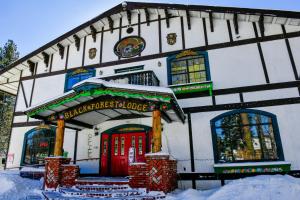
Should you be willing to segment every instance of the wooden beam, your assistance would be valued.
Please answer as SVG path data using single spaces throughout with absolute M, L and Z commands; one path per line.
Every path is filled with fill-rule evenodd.
M 79 35 L 78 37 L 75 33 L 73 36 L 73 37 L 75 41 L 75 45 L 77 49 L 78 52 L 80 48 L 80 40 Z
M 112 34 L 113 32 L 114 22 L 110 16 L 107 17 L 109 23 L 109 27 Z
M 97 32 L 96 28 L 92 25 L 90 27 L 91 34 L 94 42 L 96 42 L 96 38 Z
M 166 25 L 168 29 L 170 26 L 170 20 L 169 16 L 168 9 L 164 9 L 165 16 L 166 20 Z
M 88 124 L 77 120 L 72 119 L 70 120 L 69 120 L 66 122 L 74 125 L 83 127 L 89 129 L 93 129 L 93 125 Z
M 126 13 L 127 14 L 128 24 L 131 25 L 132 18 L 131 15 L 131 11 L 129 10 L 127 10 Z
M 214 30 L 213 17 L 212 12 L 209 12 L 209 16 L 210 26 L 211 32 L 214 32 Z
M 161 111 L 157 109 L 152 112 L 152 130 L 153 134 L 152 149 L 152 153 L 156 153 L 161 151 L 162 141 L 162 136 L 161 131 L 162 133 L 161 116 Z
M 57 45 L 59 52 L 60 57 L 61 55 L 61 59 L 63 59 L 64 55 L 64 52 L 65 48 L 62 44 L 58 43 Z
M 27 64 L 29 65 L 29 69 L 32 74 L 33 75 L 35 67 L 35 63 L 33 61 L 29 60 L 27 60 Z
M 191 30 L 191 19 L 189 18 L 191 18 L 190 15 L 189 11 L 187 10 L 186 9 L 186 14 L 187 20 L 188 30 Z
M 264 23 L 264 16 L 262 15 L 260 15 L 259 20 L 259 26 L 262 38 L 264 35 L 265 30 Z
M 151 25 L 150 24 L 150 14 L 148 10 L 147 9 L 146 7 L 145 10 L 144 8 L 146 18 L 147 26 Z
M 58 119 L 57 121 L 56 136 L 55 141 L 54 156 L 63 156 L 63 149 L 64 135 L 65 123 L 64 119 Z
M 234 24 L 235 34 L 237 34 L 238 36 L 239 32 L 238 19 L 238 14 L 236 13 L 234 13 L 234 17 L 233 20 Z
M 42 52 L 43 59 L 46 66 L 47 68 L 49 65 L 49 61 L 50 55 L 45 52 Z

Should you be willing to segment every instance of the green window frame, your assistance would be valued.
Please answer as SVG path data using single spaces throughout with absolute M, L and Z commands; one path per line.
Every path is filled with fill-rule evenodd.
M 23 150 L 21 164 L 24 165 L 44 164 L 44 158 L 46 157 L 50 157 L 54 155 L 55 135 L 55 127 L 43 128 L 41 128 L 37 127 L 25 133 L 23 146 Z
M 213 144 L 215 163 L 225 163 L 248 162 L 273 161 L 283 161 L 284 157 L 282 147 L 276 115 L 264 111 L 249 109 L 237 109 L 239 110 L 230 111 L 220 115 L 211 120 L 211 124 Z
M 168 71 L 168 84 L 171 85 L 181 85 L 193 83 L 199 83 L 203 82 L 210 81 L 210 72 L 209 67 L 208 56 L 207 52 L 193 52 L 193 54 L 191 55 L 183 56 L 178 57 L 178 54 L 172 56 L 167 59 Z

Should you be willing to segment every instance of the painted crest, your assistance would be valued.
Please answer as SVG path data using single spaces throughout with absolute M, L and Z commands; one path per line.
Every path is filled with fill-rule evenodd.
M 177 35 L 176 33 L 169 33 L 167 36 L 167 43 L 170 45 L 174 45 L 176 43 Z
M 146 44 L 144 39 L 138 36 L 130 36 L 122 39 L 118 42 L 116 44 L 114 48 L 114 51 L 117 56 L 124 58 L 128 58 L 136 56 L 144 50 Z
M 96 48 L 93 48 L 89 49 L 89 57 L 90 59 L 94 59 L 96 56 L 97 49 Z

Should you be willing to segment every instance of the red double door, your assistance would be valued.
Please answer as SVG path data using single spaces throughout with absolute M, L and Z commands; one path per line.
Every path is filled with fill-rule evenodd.
M 145 162 L 146 142 L 146 132 L 136 132 L 134 133 L 119 133 L 108 135 L 110 134 L 102 133 L 101 146 L 101 175 L 105 176 L 109 175 L 110 176 L 128 176 L 128 167 L 130 163 L 129 158 L 129 153 L 131 160 L 134 156 L 135 162 Z

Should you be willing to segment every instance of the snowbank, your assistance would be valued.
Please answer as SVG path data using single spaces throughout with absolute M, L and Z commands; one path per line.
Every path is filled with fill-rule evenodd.
M 32 195 L 41 195 L 41 192 L 42 182 L 38 180 L 33 180 L 25 178 L 20 177 L 19 175 L 20 171 L 18 170 L 8 170 L 4 171 L 0 171 L 0 199 L 3 200 L 15 200 L 26 199 L 27 196 Z
M 290 176 L 286 175 L 276 175 L 272 176 L 264 175 L 260 175 L 262 176 L 251 177 L 232 181 L 226 185 L 218 189 L 203 191 L 189 189 L 181 192 L 177 191 L 167 196 L 167 200 L 180 200 L 184 199 L 193 200 L 257 200 L 299 200 L 300 198 L 300 179 L 294 178 Z

